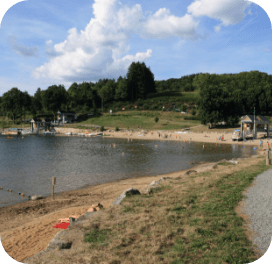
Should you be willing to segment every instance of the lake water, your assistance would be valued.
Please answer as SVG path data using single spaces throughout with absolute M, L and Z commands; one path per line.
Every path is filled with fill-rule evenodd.
M 205 143 L 205 150 L 203 150 L 203 143 L 190 142 L 137 140 L 129 141 L 125 139 L 110 138 L 104 137 L 86 138 L 58 136 L 16 136 L 12 139 L 7 139 L 0 135 L 0 186 L 4 188 L 0 192 L 0 207 L 6 206 L 28 200 L 17 194 L 20 192 L 29 195 L 51 195 L 51 190 L 52 176 L 56 176 L 56 180 L 55 193 L 82 188 L 87 185 L 94 185 L 126 178 L 130 178 L 140 176 L 150 176 L 173 172 L 191 168 L 190 162 L 197 162 L 204 161 L 213 162 L 218 161 L 224 158 L 229 159 L 243 157 L 247 157 L 255 154 L 253 147 L 224 144 L 209 144 Z M 114 143 L 117 144 L 115 148 L 109 146 Z M 7 192 L 7 189 L 13 189 L 12 193 Z

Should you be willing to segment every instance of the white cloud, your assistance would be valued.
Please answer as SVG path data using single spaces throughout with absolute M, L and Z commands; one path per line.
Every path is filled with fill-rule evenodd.
M 125 6 L 116 0 L 95 0 L 93 7 L 94 19 L 93 17 L 83 31 L 78 32 L 76 28 L 71 28 L 68 32 L 67 39 L 52 46 L 52 41 L 46 41 L 46 50 L 49 60 L 49 62 L 35 69 L 32 75 L 35 79 L 43 78 L 47 78 L 60 81 L 79 81 L 83 79 L 94 80 L 107 77 L 116 78 L 125 75 L 130 64 L 134 61 L 144 61 L 151 57 L 152 50 L 148 49 L 144 52 L 139 52 L 135 55 L 124 55 L 129 51 L 130 47 L 128 44 L 132 34 L 140 34 L 140 36 L 147 38 L 157 38 L 178 37 L 192 39 L 197 38 L 196 29 L 199 23 L 195 21 L 192 16 L 187 14 L 182 17 L 173 16 L 168 9 L 159 9 L 155 14 L 145 18 L 143 14 L 141 6 L 137 4 L 131 7 Z
M 230 25 L 234 25 L 238 23 L 244 19 L 245 15 L 245 11 L 252 3 L 247 1 L 241 0 L 196 0 L 187 8 L 187 12 L 191 14 L 195 17 L 207 16 L 213 19 L 219 20 L 223 23 L 219 26 L 214 27 L 216 32 L 220 31 L 221 25 L 227 26 Z
M 18 45 L 17 42 L 17 37 L 15 36 L 8 36 L 8 41 L 11 46 L 12 50 L 13 50 L 18 54 L 21 56 L 26 57 L 37 57 L 40 55 L 38 54 L 39 48 L 37 47 L 27 47 L 22 45 Z
M 165 8 L 161 8 L 153 15 L 148 18 L 146 25 L 144 23 L 143 36 L 147 38 L 161 38 L 174 37 L 172 36 L 191 39 L 195 39 L 197 37 L 196 30 L 198 26 L 198 22 L 195 21 L 191 15 L 187 14 L 182 17 L 177 17 L 171 14 L 170 10 Z
M 48 40 L 47 42 L 46 40 L 46 45 L 49 45 L 53 43 L 53 41 L 52 40 Z

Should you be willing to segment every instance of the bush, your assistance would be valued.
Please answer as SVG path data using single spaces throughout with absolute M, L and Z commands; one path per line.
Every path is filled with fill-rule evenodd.
M 155 121 L 156 123 L 160 120 L 159 119 L 158 117 L 155 117 Z
M 116 125 L 115 131 L 119 131 L 119 127 L 117 126 Z
M 150 104 L 145 103 L 143 106 L 144 111 L 145 110 L 148 110 L 150 106 L 148 105 Z
M 101 125 L 100 130 L 102 132 L 105 130 L 103 125 L 102 127 Z
M 193 109 L 192 108 L 191 113 L 194 117 L 196 115 L 196 111 L 197 110 Z

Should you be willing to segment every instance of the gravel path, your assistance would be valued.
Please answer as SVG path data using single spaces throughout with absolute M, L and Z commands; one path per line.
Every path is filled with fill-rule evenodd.
M 245 205 L 243 209 L 244 213 L 250 217 L 252 222 L 250 223 L 249 227 L 256 232 L 256 236 L 253 237 L 253 241 L 261 252 L 265 253 L 269 247 L 271 242 L 272 232 L 272 173 L 272 169 L 271 169 L 257 176 L 253 182 L 254 185 L 249 187 L 245 190 L 246 192 L 246 198 L 242 201 L 245 201 Z

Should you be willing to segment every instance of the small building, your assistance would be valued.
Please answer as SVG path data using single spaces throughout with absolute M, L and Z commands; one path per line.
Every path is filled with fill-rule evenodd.
M 75 112 L 71 111 L 72 112 L 67 112 L 59 110 L 57 113 L 57 118 L 58 120 L 63 122 L 63 123 L 67 122 L 69 123 L 73 122 L 77 120 L 77 114 Z
M 241 121 L 241 131 L 244 138 L 248 133 L 253 133 L 253 138 L 256 138 L 257 133 L 260 132 L 267 132 L 267 139 L 269 136 L 269 120 L 264 116 L 255 116 L 255 121 L 254 119 L 254 115 L 245 115 Z M 255 135 L 254 132 L 254 122 L 255 124 Z
M 31 125 L 31 130 L 33 134 L 33 130 L 39 129 L 39 128 L 42 124 L 42 120 L 38 118 L 34 118 L 30 121 Z

